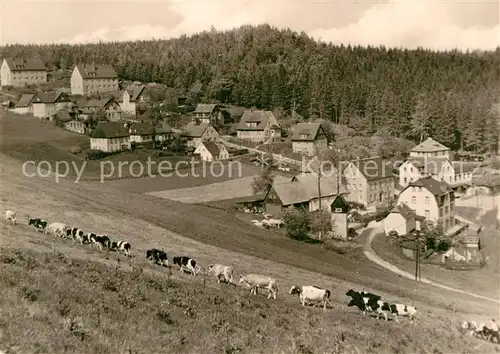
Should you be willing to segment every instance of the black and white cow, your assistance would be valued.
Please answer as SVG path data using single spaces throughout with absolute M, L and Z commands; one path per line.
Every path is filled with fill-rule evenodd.
M 28 216 L 28 225 L 30 225 L 34 226 L 37 230 L 41 232 L 44 231 L 48 224 L 48 221 L 43 219 L 37 218 L 29 218 Z
M 131 245 L 129 242 L 123 241 L 112 241 L 110 245 L 110 250 L 113 251 L 119 251 L 126 255 L 127 257 L 131 257 Z
M 155 263 L 160 265 L 163 266 L 169 267 L 169 263 L 167 253 L 161 250 L 157 249 L 150 249 L 146 251 L 146 257 L 150 262 L 151 263 Z
M 110 247 L 110 238 L 106 235 L 97 235 L 93 233 L 88 233 L 88 238 L 91 244 L 97 246 L 100 250 L 109 249 Z
M 179 271 L 183 271 L 184 269 L 188 269 L 191 273 L 193 275 L 197 275 L 201 269 L 197 264 L 197 262 L 193 259 L 189 257 L 185 256 L 181 256 L 177 257 L 173 257 L 173 264 L 175 265 L 179 265 Z
M 355 306 L 359 308 L 363 313 L 364 316 L 368 312 L 374 311 L 373 307 L 377 308 L 377 303 L 381 300 L 381 296 L 375 294 L 363 292 L 358 292 L 351 289 L 344 295 L 351 297 L 348 307 Z
M 82 230 L 77 228 L 71 228 L 67 230 L 66 236 L 73 239 L 73 241 L 78 241 L 82 244 L 87 243 L 89 243 L 88 235 Z

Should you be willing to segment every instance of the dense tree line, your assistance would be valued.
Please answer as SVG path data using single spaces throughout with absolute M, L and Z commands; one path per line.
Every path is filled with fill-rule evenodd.
M 336 46 L 315 41 L 304 33 L 276 29 L 267 25 L 247 26 L 225 32 L 209 31 L 188 37 L 184 36 L 177 39 L 79 45 L 8 45 L 0 48 L 0 56 L 25 56 L 40 55 L 52 69 L 71 69 L 75 63 L 111 63 L 122 79 L 161 83 L 187 91 L 197 83 L 203 84 L 202 92 L 206 101 L 215 99 L 248 107 L 280 109 L 287 114 L 295 112 L 307 119 L 319 118 L 338 124 L 347 125 L 361 135 L 369 136 L 381 130 L 393 136 L 409 138 L 417 142 L 430 134 L 451 147 L 479 150 L 492 145 L 498 135 L 498 108 L 494 108 L 500 97 L 500 48 L 493 52 L 462 53 L 457 51 L 437 52 L 422 49 L 414 50 L 392 49 L 378 47 Z

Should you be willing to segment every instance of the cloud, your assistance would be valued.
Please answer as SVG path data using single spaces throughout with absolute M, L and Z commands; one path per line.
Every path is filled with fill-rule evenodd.
M 190 1 L 186 0 L 169 4 L 169 9 L 179 15 L 182 21 L 171 26 L 145 24 L 125 26 L 117 28 L 103 28 L 74 36 L 68 42 L 76 43 L 136 40 L 153 38 L 162 39 L 177 37 L 183 34 L 189 35 L 209 29 L 213 26 L 218 30 L 225 30 L 248 24 L 256 25 L 266 23 L 279 27 L 289 27 L 294 30 L 300 31 L 304 30 L 315 38 L 336 44 L 371 45 L 381 45 L 410 48 L 423 47 L 434 49 L 471 49 L 490 50 L 500 46 L 500 34 L 499 5 L 490 3 L 488 8 L 483 6 L 484 11 L 475 14 L 479 19 L 474 23 L 469 23 L 473 13 L 459 3 L 428 0 L 415 0 L 391 1 L 387 3 L 375 3 L 350 22 L 335 26 L 339 19 L 316 24 L 311 23 L 310 19 L 324 17 L 330 13 L 332 19 L 342 14 L 336 13 L 343 4 L 329 3 L 327 8 L 314 2 L 302 1 L 298 2 L 282 2 L 278 0 L 270 2 L 211 1 Z M 489 25 L 481 25 L 481 19 L 488 15 L 495 17 L 496 21 Z M 310 21 L 303 20 L 306 16 Z

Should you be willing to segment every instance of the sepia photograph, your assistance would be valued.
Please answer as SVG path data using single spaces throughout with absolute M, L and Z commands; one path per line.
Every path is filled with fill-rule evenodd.
M 0 301 L 0 354 L 500 354 L 500 0 L 25 0 L 0 0 Z

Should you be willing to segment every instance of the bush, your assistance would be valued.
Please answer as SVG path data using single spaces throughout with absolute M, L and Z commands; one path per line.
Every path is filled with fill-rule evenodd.
M 311 226 L 311 222 L 309 214 L 305 210 L 293 208 L 287 211 L 284 216 L 283 221 L 285 225 L 286 233 L 288 237 L 298 240 L 304 240 L 309 239 L 308 234 Z
M 82 149 L 81 148 L 77 146 L 74 146 L 70 148 L 70 152 L 73 154 L 78 154 L 82 152 Z
M 107 155 L 104 151 L 100 150 L 91 150 L 87 153 L 86 158 L 86 160 L 98 160 L 103 158 L 107 156 Z

